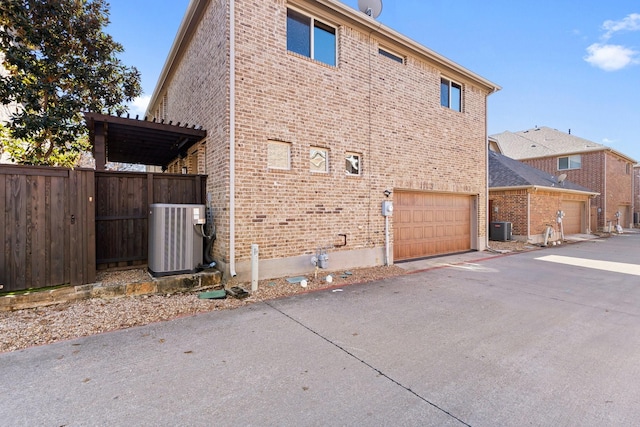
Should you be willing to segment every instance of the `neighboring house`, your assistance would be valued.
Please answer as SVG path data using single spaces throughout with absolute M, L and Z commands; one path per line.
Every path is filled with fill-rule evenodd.
M 519 132 L 505 132 L 489 136 L 489 149 L 494 149 L 507 156 L 520 161 L 555 176 L 566 175 L 567 179 L 600 194 L 591 202 L 590 219 L 593 231 L 608 229 L 609 225 L 631 227 L 634 198 L 633 193 L 633 167 L 635 160 L 606 146 L 560 131 L 546 127 L 535 128 Z
M 634 205 L 633 222 L 636 227 L 640 226 L 640 163 L 634 165 L 633 175 L 634 175 L 633 181 Z
M 545 232 L 547 241 L 561 240 L 562 235 L 589 233 L 591 228 L 589 213 L 591 200 L 599 194 L 565 179 L 561 181 L 555 176 L 493 151 L 489 151 L 489 214 L 490 222 L 511 222 L 513 239 L 534 243 L 545 242 Z M 549 236 L 547 232 L 548 227 L 552 227 L 553 235 Z M 561 217 L 561 223 L 557 220 Z
M 486 128 L 487 97 L 500 87 L 336 0 L 237 0 L 191 1 L 151 99 L 147 115 L 167 122 L 196 123 L 208 131 L 205 140 L 185 151 L 184 156 L 168 165 L 168 172 L 206 173 L 208 190 L 214 211 L 217 237 L 212 254 L 225 273 L 250 278 L 252 243 L 259 246 L 260 278 L 312 272 L 311 256 L 323 250 L 328 250 L 328 269 L 357 268 L 458 251 L 485 250 L 487 237 L 486 194 L 487 171 Z M 382 204 L 392 200 L 396 205 L 390 218 L 383 216 Z

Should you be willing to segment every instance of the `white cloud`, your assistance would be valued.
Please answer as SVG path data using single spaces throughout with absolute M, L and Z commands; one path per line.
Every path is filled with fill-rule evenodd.
M 142 96 L 136 98 L 128 104 L 129 109 L 129 113 L 131 117 L 136 117 L 134 116 L 139 115 L 141 119 L 143 118 L 147 107 L 150 100 L 150 96 Z
M 606 71 L 616 71 L 631 65 L 640 63 L 640 52 L 628 47 L 621 45 L 608 43 L 609 39 L 617 33 L 624 31 L 640 31 L 640 13 L 631 13 L 621 20 L 616 21 L 612 20 L 606 20 L 602 25 L 602 29 L 606 31 L 601 37 L 601 42 L 591 44 L 587 49 L 587 55 L 584 60 L 594 66 L 602 69 Z
M 614 71 L 619 70 L 633 64 L 638 63 L 638 52 L 626 47 L 618 45 L 594 43 L 587 48 L 588 55 L 584 58 L 590 64 L 606 71 Z
M 603 23 L 602 28 L 607 31 L 603 36 L 603 40 L 608 40 L 614 33 L 622 31 L 640 31 L 640 14 L 636 13 L 632 13 L 627 16 L 619 21 L 608 20 Z

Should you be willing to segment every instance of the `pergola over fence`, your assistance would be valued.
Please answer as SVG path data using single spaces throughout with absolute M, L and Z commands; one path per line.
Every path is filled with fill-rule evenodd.
M 148 213 L 150 203 L 170 203 L 203 204 L 205 199 L 206 176 L 156 173 L 104 171 L 106 161 L 165 166 L 206 135 L 205 130 L 88 113 L 86 117 L 92 138 L 95 138 L 96 170 L 7 165 L 0 165 L 0 237 L 3 248 L 0 252 L 0 293 L 68 284 L 79 285 L 95 282 L 97 269 L 146 264 L 148 250 Z
M 104 170 L 106 162 L 117 162 L 159 166 L 165 169 L 172 160 L 182 156 L 186 156 L 187 150 L 206 136 L 206 131 L 193 125 L 179 123 L 150 121 L 106 115 L 97 113 L 84 113 L 93 147 L 93 152 L 96 162 L 96 170 Z

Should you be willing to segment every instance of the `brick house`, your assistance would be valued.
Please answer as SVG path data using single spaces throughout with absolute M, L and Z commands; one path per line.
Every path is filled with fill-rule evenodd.
M 599 193 L 592 201 L 589 215 L 593 231 L 606 229 L 610 223 L 614 225 L 619 224 L 624 227 L 631 227 L 634 200 L 633 193 L 633 165 L 637 162 L 623 154 L 603 145 L 563 132 L 546 127 L 536 127 L 536 128 L 518 132 L 505 132 L 490 136 L 490 147 L 509 157 L 516 159 L 554 176 L 566 175 L 567 179 L 592 191 Z
M 511 222 L 513 239 L 533 243 L 539 243 L 560 240 L 563 235 L 589 233 L 591 228 L 589 214 L 591 200 L 599 194 L 567 180 L 559 181 L 557 177 L 493 151 L 489 151 L 489 215 L 490 223 L 497 221 Z M 548 227 L 552 228 L 554 234 L 545 236 Z M 558 212 L 564 212 L 561 223 L 558 222 Z
M 314 269 L 309 259 L 322 247 L 329 252 L 328 270 L 382 265 L 398 260 L 469 250 L 486 249 L 487 164 L 486 141 L 487 97 L 500 87 L 336 0 L 191 1 L 151 99 L 147 114 L 166 121 L 196 123 L 208 131 L 205 140 L 167 166 L 169 171 L 207 174 L 207 190 L 211 197 L 217 233 L 212 255 L 226 274 L 244 279 L 250 275 L 251 244 L 259 246 L 260 278 L 306 273 Z M 395 208 L 391 217 L 382 216 L 382 204 L 393 200 Z

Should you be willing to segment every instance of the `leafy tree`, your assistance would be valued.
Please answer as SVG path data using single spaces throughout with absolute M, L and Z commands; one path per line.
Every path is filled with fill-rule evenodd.
M 4 55 L 3 65 L 8 74 L 0 77 L 0 104 L 18 103 L 18 107 L 8 123 L 9 132 L 14 141 L 4 147 L 17 162 L 31 164 L 66 165 L 88 147 L 82 111 L 89 111 L 109 114 L 126 112 L 126 104 L 141 93 L 140 75 L 136 67 L 127 67 L 117 58 L 117 54 L 123 52 L 123 47 L 102 30 L 108 23 L 108 5 L 105 0 L 0 0 L 0 55 Z

